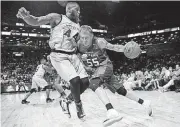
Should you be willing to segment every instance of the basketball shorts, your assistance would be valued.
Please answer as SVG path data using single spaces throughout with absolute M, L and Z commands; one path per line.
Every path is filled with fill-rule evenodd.
M 91 83 L 95 83 L 94 82 L 93 80 L 97 78 L 100 78 L 102 84 L 103 82 L 104 86 L 105 87 L 106 87 L 114 93 L 121 87 L 123 86 L 121 82 L 120 84 L 119 82 L 116 78 L 113 73 L 113 65 L 111 64 L 105 64 L 107 65 L 102 65 L 97 68 L 94 73 L 91 79 L 90 80 L 90 85 L 94 85 Z
M 34 89 L 38 89 L 38 87 L 45 88 L 43 87 L 48 86 L 48 84 L 43 77 L 36 76 L 34 75 L 32 79 L 32 84 L 31 89 L 36 88 Z
M 61 78 L 68 82 L 72 79 L 78 76 L 81 78 L 83 78 L 88 77 L 88 76 L 83 66 L 83 65 L 80 60 L 76 54 L 71 55 L 67 54 L 59 53 L 52 52 L 50 55 L 51 62 L 53 66 L 56 70 L 58 74 L 59 74 Z

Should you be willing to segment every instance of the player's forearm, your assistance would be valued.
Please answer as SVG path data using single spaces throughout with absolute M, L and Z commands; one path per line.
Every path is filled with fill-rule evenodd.
M 107 47 L 107 49 L 118 52 L 124 52 L 124 46 L 122 45 L 116 45 L 108 44 Z
M 39 17 L 35 17 L 35 16 L 30 15 L 26 17 L 25 16 L 23 20 L 29 25 L 36 26 L 37 26 L 41 25 L 39 21 Z

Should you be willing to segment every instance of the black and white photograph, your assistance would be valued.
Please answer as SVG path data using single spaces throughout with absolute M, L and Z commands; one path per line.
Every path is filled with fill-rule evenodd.
M 1 54 L 0 105 L 0 126 L 3 127 L 180 127 L 180 15 L 180 1 L 146 1 L 116 0 L 100 1 L 96 0 L 88 1 L 82 1 L 78 0 L 70 1 L 55 0 L 51 1 L 32 0 L 16 1 L 0 1 L 1 7 Z

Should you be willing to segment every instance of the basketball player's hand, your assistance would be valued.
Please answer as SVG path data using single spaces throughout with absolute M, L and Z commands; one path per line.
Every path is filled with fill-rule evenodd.
M 24 7 L 21 7 L 18 12 L 16 16 L 17 18 L 21 18 L 24 19 L 24 18 L 29 16 L 30 14 L 29 10 L 28 12 Z
M 81 57 L 82 61 L 87 61 L 87 54 L 82 54 Z

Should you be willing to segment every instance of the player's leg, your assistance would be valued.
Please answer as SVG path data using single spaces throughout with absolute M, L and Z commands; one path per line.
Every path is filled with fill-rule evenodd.
M 49 103 L 54 101 L 54 99 L 51 99 L 50 96 L 50 89 L 46 89 L 46 94 L 47 98 L 46 99 L 46 103 Z
M 90 83 L 90 87 L 97 95 L 104 105 L 106 105 L 110 103 L 108 96 L 107 95 L 105 91 L 101 86 L 105 85 L 104 84 L 104 82 L 102 82 L 102 80 L 98 77 L 93 79 L 92 79 Z M 112 105 L 110 104 L 111 106 L 109 107 L 112 107 Z M 106 109 L 109 110 L 109 109 L 110 108 Z
M 89 81 L 88 74 L 87 74 L 85 69 L 84 68 L 83 64 L 82 63 L 77 56 L 78 55 L 73 55 L 71 58 L 71 62 L 73 65 L 75 69 L 81 80 L 80 81 L 80 94 L 82 94 L 89 86 Z M 67 99 L 72 101 L 73 99 L 74 101 L 72 94 L 73 93 L 70 93 L 67 98 Z
M 167 84 L 163 86 L 164 90 L 166 91 L 170 86 L 174 85 L 174 79 L 171 79 Z
M 153 78 L 145 87 L 146 90 L 148 90 L 150 86 L 152 86 L 154 81 Z
M 23 104 L 27 104 L 31 102 L 28 101 L 27 100 L 32 93 L 37 91 L 37 88 L 36 79 L 37 81 L 36 77 L 33 76 L 32 80 L 32 84 L 31 89 L 26 95 L 24 98 L 21 103 Z
M 37 82 L 36 80 L 37 86 L 38 86 L 46 90 L 46 102 L 48 103 L 53 102 L 54 99 L 51 99 L 50 96 L 50 89 L 52 89 L 52 85 L 48 85 L 48 84 L 43 77 L 37 77 Z
M 78 55 L 72 55 L 70 58 L 70 60 L 75 69 L 77 73 L 80 78 L 80 94 L 82 94 L 89 86 L 89 81 L 88 76 L 85 69 L 84 68 L 83 64 L 82 63 L 78 57 L 76 56 Z M 69 103 L 70 102 L 74 100 L 72 93 L 69 93 L 71 94 L 67 97 Z M 80 108 L 83 106 L 76 106 L 78 111 L 82 109 L 78 109 L 78 107 Z
M 91 79 L 90 82 L 90 87 L 97 95 L 104 105 L 111 105 L 108 107 L 113 108 L 113 106 L 112 106 L 106 93 L 101 86 L 105 86 L 103 85 L 107 82 L 103 82 L 106 80 L 106 81 L 110 79 L 108 78 L 111 77 L 113 71 L 112 70 L 112 69 L 105 65 L 103 66 L 101 66 L 97 68 L 93 75 L 95 77 Z M 110 109 L 106 107 L 108 111 Z
M 95 79 L 90 83 L 96 83 L 97 85 L 99 81 L 99 84 L 100 82 L 99 86 L 94 85 L 96 84 L 92 85 L 94 86 L 90 85 L 91 88 L 96 94 L 104 105 L 107 110 L 106 116 L 106 120 L 103 123 L 104 126 L 109 126 L 114 123 L 119 121 L 124 117 L 118 113 L 114 108 L 111 103 L 108 96 L 107 97 L 106 91 L 100 86 L 104 86 L 104 82 L 103 84 L 102 81 L 99 79 Z
M 25 83 L 23 81 L 23 87 L 25 91 L 26 92 L 27 92 L 25 87 Z
M 51 55 L 50 56 L 53 67 L 54 67 L 60 76 L 61 77 L 65 80 L 65 81 L 70 82 L 70 87 L 73 98 L 74 98 L 77 110 L 77 114 L 79 118 L 81 118 L 85 116 L 84 112 L 83 111 L 82 105 L 80 97 L 80 82 L 81 82 L 80 78 L 77 73 L 74 67 L 70 61 L 69 59 L 71 58 L 66 58 L 72 55 L 57 54 L 51 53 Z
M 150 101 L 146 100 L 144 100 L 138 97 L 134 94 L 133 93 L 128 91 L 124 88 L 123 84 L 120 84 L 117 79 L 116 79 L 114 75 L 111 77 L 111 79 L 109 83 L 110 85 L 106 87 L 110 87 L 109 88 L 113 86 L 114 88 L 115 90 L 116 88 L 116 92 L 120 95 L 124 96 L 131 100 L 135 101 L 140 104 L 145 106 L 148 114 L 149 116 L 152 115 L 152 109 L 150 103 Z M 114 92 L 113 90 L 112 92 Z
M 19 86 L 18 91 L 19 93 L 22 86 L 21 82 L 19 82 Z
M 73 55 L 71 58 L 71 62 L 75 69 L 81 80 L 80 81 L 80 94 L 82 94 L 89 86 L 89 80 L 88 75 L 85 69 L 83 64 L 82 63 L 82 62 L 78 57 L 77 55 Z
M 90 78 L 86 77 L 81 79 L 80 88 L 80 94 L 81 94 L 88 88 L 90 83 L 89 84 L 89 79 Z M 71 92 L 67 97 L 68 100 L 71 104 L 72 100 L 73 102 L 74 100 Z
M 54 88 L 59 92 L 60 96 L 61 97 L 66 98 L 66 92 L 65 94 L 63 87 L 60 85 L 61 79 L 59 75 L 55 78 L 54 84 Z
M 123 118 L 113 107 L 107 95 L 105 90 L 101 87 L 103 86 L 107 86 L 106 85 L 110 79 L 111 76 L 113 72 L 112 65 L 103 65 L 105 66 L 101 66 L 97 68 L 94 74 L 93 74 L 95 78 L 92 78 L 90 81 L 90 87 L 96 94 L 102 102 L 107 110 L 107 119 L 103 122 L 104 126 L 106 126 L 114 123 L 122 119 Z

